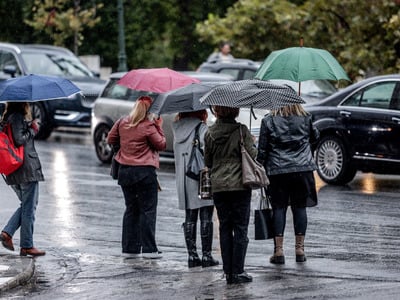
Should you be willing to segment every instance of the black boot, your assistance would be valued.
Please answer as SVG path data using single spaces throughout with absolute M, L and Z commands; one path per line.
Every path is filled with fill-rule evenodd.
M 198 255 L 196 247 L 196 238 L 197 232 L 196 227 L 196 223 L 191 222 L 187 222 L 182 224 L 182 225 L 184 229 L 184 233 L 188 255 L 188 266 L 189 268 L 201 266 L 202 262 Z
M 215 266 L 219 264 L 218 260 L 216 260 L 212 257 L 211 252 L 213 237 L 213 223 L 211 222 L 201 222 L 201 228 L 202 250 L 202 267 L 206 267 Z

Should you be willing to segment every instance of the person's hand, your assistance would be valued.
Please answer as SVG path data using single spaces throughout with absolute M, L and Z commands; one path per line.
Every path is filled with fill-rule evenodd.
M 34 131 L 36 135 L 39 131 L 40 127 L 40 122 L 36 119 L 32 121 L 30 126 Z
M 160 115 L 159 117 L 154 119 L 155 124 L 159 126 L 160 127 L 162 127 L 163 121 L 163 120 Z

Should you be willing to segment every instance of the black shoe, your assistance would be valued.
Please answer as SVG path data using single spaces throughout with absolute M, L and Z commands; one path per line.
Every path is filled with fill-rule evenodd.
M 202 266 L 202 260 L 197 256 L 189 256 L 188 261 L 188 267 L 190 268 Z
M 232 280 L 232 274 L 225 274 L 225 276 L 227 284 L 232 284 L 233 283 Z
M 252 282 L 253 279 L 251 275 L 250 275 L 245 272 L 244 272 L 240 274 L 232 274 L 231 283 L 234 284 L 238 284 Z M 227 277 L 227 281 L 228 283 L 228 279 Z

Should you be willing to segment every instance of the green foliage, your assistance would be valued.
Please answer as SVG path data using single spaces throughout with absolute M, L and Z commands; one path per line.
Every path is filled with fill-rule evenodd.
M 77 52 L 77 47 L 81 45 L 84 38 L 82 34 L 84 27 L 93 28 L 96 24 L 100 22 L 100 18 L 96 14 L 97 9 L 100 9 L 103 5 L 99 4 L 84 8 L 80 4 L 79 0 L 72 1 L 66 0 L 59 0 L 55 2 L 52 0 L 35 0 L 32 9 L 32 19 L 26 19 L 25 22 L 35 30 L 50 37 L 54 45 L 63 46 L 67 46 L 67 41 L 72 39 L 75 52 Z

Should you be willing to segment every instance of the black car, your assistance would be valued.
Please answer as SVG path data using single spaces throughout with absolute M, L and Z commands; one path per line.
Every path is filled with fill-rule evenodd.
M 234 59 L 230 61 L 218 61 L 204 62 L 199 66 L 198 71 L 205 72 L 211 72 L 223 74 L 227 74 L 233 77 L 234 80 L 238 80 L 253 79 L 257 71 L 261 65 L 261 62 L 259 62 L 247 59 Z M 301 83 L 301 96 L 306 102 L 310 103 L 317 102 L 331 95 L 337 91 L 333 84 L 327 80 L 308 80 Z M 276 84 L 285 84 L 290 86 L 297 91 L 299 86 L 297 82 L 290 81 L 288 80 L 274 79 L 270 81 Z
M 65 48 L 46 45 L 30 44 L 16 44 L 0 43 L 0 80 L 4 80 L 12 77 L 33 74 L 47 75 L 64 77 L 70 80 L 81 89 L 83 95 L 78 94 L 71 98 L 48 101 L 36 102 L 31 104 L 34 118 L 40 119 L 42 124 L 37 138 L 44 139 L 50 136 L 53 129 L 60 126 L 73 127 L 90 127 L 91 123 L 91 109 L 95 100 L 98 96 L 105 83 L 86 67 L 72 52 Z M 0 105 L 0 114 L 4 109 L 4 105 Z
M 370 172 L 378 174 L 400 174 L 400 75 L 387 75 L 383 76 L 372 77 L 351 85 L 317 104 L 304 105 L 306 109 L 312 114 L 313 122 L 320 131 L 321 137 L 315 149 L 315 157 L 318 168 L 318 173 L 322 180 L 330 184 L 343 185 L 349 182 L 354 178 L 357 171 Z

